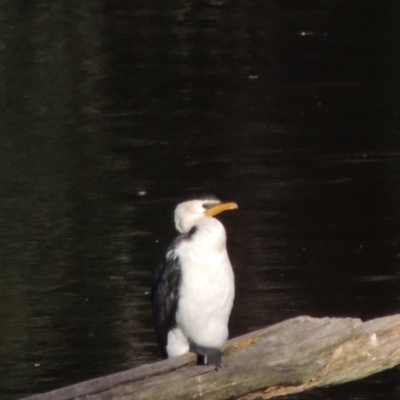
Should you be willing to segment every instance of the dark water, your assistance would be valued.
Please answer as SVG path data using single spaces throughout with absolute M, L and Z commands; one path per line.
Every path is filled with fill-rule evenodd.
M 239 211 L 222 216 L 228 231 L 230 253 L 237 279 L 237 297 L 231 321 L 231 337 L 298 315 L 358 317 L 368 319 L 400 312 L 400 27 L 400 6 L 395 1 L 209 1 L 187 2 L 110 1 L 68 2 L 41 0 L 34 3 L 6 0 L 1 5 L 0 66 L 1 115 L 0 122 L 0 227 L 0 399 L 13 399 L 106 374 L 158 359 L 149 311 L 149 287 L 154 266 L 174 233 L 170 214 L 177 199 L 188 194 L 209 192 L 239 203 Z M 400 394 L 400 370 L 394 369 L 362 381 L 300 394 L 289 399 L 397 399 Z

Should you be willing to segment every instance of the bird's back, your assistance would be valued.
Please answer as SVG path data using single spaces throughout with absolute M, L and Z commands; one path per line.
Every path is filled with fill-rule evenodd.
M 189 235 L 185 234 L 181 234 L 175 239 L 169 247 L 164 258 L 157 266 L 152 287 L 152 302 L 153 320 L 155 325 L 157 338 L 160 347 L 166 356 L 166 351 L 168 332 L 176 326 L 176 313 L 178 305 L 179 292 L 179 288 L 181 284 L 181 266 L 179 258 L 176 252 L 177 246 Z

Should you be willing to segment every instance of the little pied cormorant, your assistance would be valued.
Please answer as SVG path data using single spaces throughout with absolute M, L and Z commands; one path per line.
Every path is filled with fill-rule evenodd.
M 163 260 L 157 267 L 152 292 L 153 316 L 159 345 L 164 355 L 170 357 L 178 356 L 193 350 L 205 364 L 214 364 L 218 370 L 221 366 L 221 353 L 220 349 L 228 337 L 228 322 L 234 299 L 234 276 L 226 247 L 226 234 L 224 226 L 214 216 L 224 211 L 238 208 L 237 203 L 223 203 L 214 196 L 210 195 L 196 200 L 191 200 L 178 204 L 174 213 L 175 227 L 180 234 L 169 247 Z

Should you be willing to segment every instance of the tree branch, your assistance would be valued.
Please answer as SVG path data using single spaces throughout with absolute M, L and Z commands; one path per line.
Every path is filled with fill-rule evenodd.
M 92 380 L 44 394 L 29 397 L 25 400 L 68 400 L 72 399 L 99 400 L 118 400 L 160 398 L 164 400 L 198 398 L 209 400 L 217 399 L 238 398 L 242 400 L 266 399 L 303 391 L 307 389 L 357 380 L 400 364 L 400 314 L 364 322 L 358 319 L 346 318 L 325 318 L 297 317 L 231 340 L 225 346 L 223 358 L 223 367 L 219 372 L 210 366 L 195 366 L 195 356 L 191 354 L 142 366 L 123 372 Z

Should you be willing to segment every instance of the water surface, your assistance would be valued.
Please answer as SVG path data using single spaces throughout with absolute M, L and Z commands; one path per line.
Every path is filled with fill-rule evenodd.
M 0 398 L 13 399 L 121 370 L 159 359 L 150 317 L 149 290 L 153 269 L 174 234 L 171 213 L 177 200 L 188 194 L 209 192 L 239 203 L 239 211 L 220 216 L 228 231 L 230 257 L 235 268 L 237 291 L 230 327 L 232 337 L 299 315 L 356 317 L 367 319 L 398 313 L 400 303 L 399 262 L 400 188 L 399 61 L 400 57 L 399 6 L 393 2 L 259 1 L 242 2 L 212 1 L 195 2 L 173 1 L 166 7 L 156 2 L 103 1 L 69 5 L 42 0 L 33 5 L 7 0 L 3 6 L 0 64 L 3 115 L 0 119 L 1 150 L 0 249 L 1 271 L 0 292 Z M 290 399 L 396 399 L 399 394 L 399 370 L 395 369 L 361 381 L 296 395 Z

